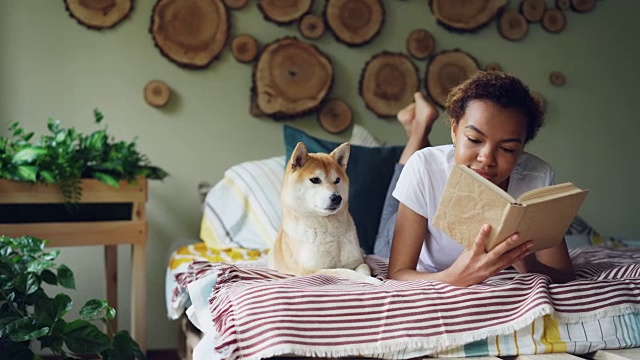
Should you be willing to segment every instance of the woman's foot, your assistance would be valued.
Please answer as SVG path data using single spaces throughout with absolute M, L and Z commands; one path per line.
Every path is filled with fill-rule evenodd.
M 409 139 L 413 135 L 428 136 L 431 130 L 433 124 L 439 115 L 437 108 L 425 99 L 421 92 L 416 92 L 414 95 L 414 102 L 409 105 L 398 112 L 397 118 L 404 128 Z
M 413 153 L 425 147 L 431 146 L 429 139 L 433 124 L 438 117 L 439 113 L 435 106 L 427 101 L 419 91 L 414 94 L 414 102 L 400 111 L 397 115 L 398 120 L 403 126 L 407 134 L 407 142 L 399 160 L 399 164 L 404 164 Z
M 412 124 L 415 117 L 416 104 L 417 103 L 413 102 L 401 110 L 397 114 L 397 119 L 404 128 L 406 132 L 407 138 L 409 138 L 411 133 Z
M 433 124 L 437 119 L 439 115 L 437 108 L 431 103 L 426 100 L 422 93 L 418 92 L 414 93 L 415 109 L 415 113 L 410 136 L 414 134 L 417 131 L 422 134 L 428 136 L 431 131 Z

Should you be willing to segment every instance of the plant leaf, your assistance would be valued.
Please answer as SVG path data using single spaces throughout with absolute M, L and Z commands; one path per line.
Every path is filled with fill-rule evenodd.
M 73 272 L 65 265 L 63 264 L 58 267 L 57 271 L 58 281 L 61 286 L 70 289 L 75 289 L 75 280 Z
M 60 319 L 71 310 L 73 304 L 72 300 L 67 294 L 59 293 L 53 299 L 47 298 L 41 300 L 34 308 L 34 312 L 37 318 L 40 322 L 49 326 L 53 326 L 56 321 Z
M 106 184 L 116 188 L 119 188 L 119 182 L 112 176 L 105 173 L 99 172 L 93 172 L 92 175 L 93 177 Z
M 53 251 L 44 253 L 42 256 L 42 260 L 54 261 L 59 255 L 60 251 L 60 250 L 55 250 Z
M 100 153 L 105 145 L 107 138 L 105 130 L 99 130 L 84 138 L 83 142 L 85 147 L 90 150 L 94 153 Z
M 24 163 L 30 163 L 32 162 L 41 156 L 47 153 L 47 150 L 43 148 L 34 146 L 32 147 L 28 147 L 23 149 L 19 151 L 13 156 L 12 161 L 17 164 Z
M 131 337 L 127 331 L 121 330 L 115 334 L 112 343 L 113 347 L 101 353 L 101 356 L 106 360 L 130 360 L 135 359 L 142 360 L 146 360 L 146 356 L 141 350 L 139 346 Z
M 95 110 L 94 108 L 94 115 L 95 121 L 96 123 L 100 123 L 103 119 L 104 117 L 102 113 L 96 108 Z
M 107 310 L 110 308 L 107 302 L 104 300 L 93 299 L 86 302 L 85 304 L 81 309 L 79 313 L 81 317 L 86 320 L 92 320 L 97 318 L 102 315 L 103 310 Z
M 35 260 L 31 262 L 30 262 L 27 267 L 26 272 L 38 273 L 53 266 L 55 262 L 51 261 L 46 261 L 48 260 L 42 261 Z
M 150 179 L 162 180 L 169 175 L 166 171 L 158 167 L 154 166 L 148 166 L 147 168 L 149 172 L 147 176 Z
M 52 171 L 46 170 L 41 170 L 40 173 L 40 177 L 47 183 L 52 184 L 56 183 L 56 179 L 54 174 Z
M 63 348 L 64 344 L 62 336 L 58 335 L 46 335 L 38 339 L 41 344 L 41 349 L 45 349 L 47 348 L 51 349 L 54 354 L 63 354 L 64 352 Z M 62 330 L 57 331 L 53 330 L 50 332 L 53 334 L 60 334 L 63 332 L 65 324 L 62 322 Z M 61 324 L 60 320 L 56 325 Z
M 42 336 L 46 335 L 50 328 L 46 327 L 39 328 L 34 323 L 33 319 L 27 317 L 25 318 L 21 318 L 7 325 L 6 329 L 9 333 L 9 338 L 13 341 L 19 342 L 24 341 L 32 340 Z
M 111 307 L 110 306 L 107 310 L 106 315 L 107 319 L 112 320 L 115 318 L 116 312 L 115 308 Z
M 54 122 L 53 118 L 49 117 L 47 126 L 49 130 L 53 133 L 59 132 L 60 120 L 55 120 Z
M 23 273 L 25 272 L 19 274 L 16 278 L 15 282 L 15 286 L 18 291 L 25 295 L 31 294 L 35 292 L 40 288 L 40 284 L 37 275 L 30 273 Z
M 0 257 L 0 276 L 2 276 L 13 277 L 15 273 L 14 272 L 15 265 L 10 258 L 3 254 L 1 259 Z M 1 280 L 4 282 L 0 282 L 0 284 L 4 285 L 5 280 Z M 1 286 L 0 288 L 2 288 L 5 286 Z
M 58 284 L 57 277 L 52 271 L 47 269 L 48 270 L 43 270 L 43 271 L 40 275 L 42 280 L 46 283 L 52 285 L 56 285 Z
M 16 315 L 12 316 L 7 314 L 0 318 L 0 337 L 5 337 L 10 335 L 10 332 L 8 326 L 14 322 L 20 320 L 21 318 L 20 316 Z
M 96 354 L 106 350 L 110 347 L 110 339 L 106 334 L 99 330 L 96 326 L 85 320 L 76 320 L 67 324 L 63 337 L 65 343 L 69 350 L 75 353 L 82 354 Z
M 38 171 L 38 166 L 20 165 L 16 167 L 16 175 L 18 179 L 22 180 L 35 182 L 36 180 L 36 175 Z
M 13 246 L 20 249 L 23 253 L 32 255 L 41 253 L 43 250 L 46 242 L 42 240 L 35 237 L 29 236 L 23 236 L 17 238 L 11 239 L 14 244 Z

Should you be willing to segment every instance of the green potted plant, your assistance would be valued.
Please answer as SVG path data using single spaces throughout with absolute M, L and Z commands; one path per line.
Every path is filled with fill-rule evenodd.
M 79 311 L 80 319 L 68 320 L 64 318 L 72 308 L 73 302 L 70 296 L 60 292 L 51 298 L 42 286 L 44 283 L 69 289 L 75 289 L 74 274 L 66 265 L 54 263 L 60 251 L 45 251 L 45 241 L 29 236 L 14 238 L 0 235 L 0 353 L 3 359 L 29 360 L 41 358 L 33 350 L 33 343 L 38 342 L 41 349 L 50 349 L 54 354 L 65 358 L 87 355 L 105 359 L 146 359 L 145 355 L 126 330 L 115 332 L 109 327 L 109 320 L 114 318 L 116 311 L 103 300 L 89 300 Z M 106 333 L 93 323 L 100 322 L 106 327 Z
M 162 169 L 151 164 L 149 159 L 137 150 L 135 139 L 131 142 L 117 141 L 110 137 L 105 128 L 86 134 L 81 133 L 73 128 L 62 127 L 60 121 L 49 118 L 47 125 L 49 134 L 41 136 L 39 143 L 33 141 L 34 132 L 25 130 L 17 121 L 9 126 L 9 136 L 5 137 L 0 136 L 0 179 L 25 182 L 37 182 L 59 185 L 67 202 L 76 202 L 81 196 L 81 179 L 95 179 L 114 187 L 118 187 L 120 181 L 134 182 L 140 177 L 163 180 L 168 174 Z M 100 124 L 104 118 L 102 113 L 96 109 L 94 113 L 95 124 Z
M 150 160 L 137 150 L 135 140 L 128 142 L 114 140 L 107 132 L 106 127 L 86 134 L 63 126 L 60 121 L 49 118 L 47 132 L 35 141 L 33 132 L 25 130 L 18 122 L 12 123 L 6 136 L 0 136 L 0 235 L 8 239 L 22 239 L 26 235 L 44 239 L 56 246 L 105 245 L 132 244 L 132 258 L 142 255 L 143 265 L 147 236 L 147 222 L 144 208 L 147 198 L 147 179 L 164 179 L 168 174 L 162 169 L 151 164 Z M 63 295 L 36 303 L 34 298 L 41 293 L 36 289 L 36 294 L 29 292 L 22 299 L 34 309 L 31 317 L 18 307 L 22 319 L 8 318 L 7 311 L 20 292 L 5 292 L 6 296 L 0 294 L 0 358 L 5 359 L 3 347 L 8 343 L 11 351 L 17 351 L 25 356 L 12 358 L 30 358 L 30 350 L 19 351 L 34 340 L 38 339 L 43 347 L 72 354 L 88 351 L 109 359 L 133 359 L 132 355 L 119 357 L 120 350 L 138 355 L 139 346 L 129 342 L 130 336 L 123 332 L 111 333 L 113 339 L 104 351 L 104 336 L 97 344 L 98 348 L 82 348 L 90 345 L 90 338 L 97 333 L 83 323 L 67 323 L 56 320 L 52 327 L 33 322 L 62 306 L 66 307 L 55 315 L 61 316 L 68 311 L 69 299 Z M 86 305 L 81 314 L 89 320 L 96 319 L 106 321 L 115 317 L 115 312 L 104 302 L 97 301 Z M 49 282 L 52 272 L 45 271 L 36 277 L 32 268 L 19 276 L 19 290 L 27 291 L 34 284 L 23 281 Z M 132 278 L 132 292 L 139 300 L 145 292 L 144 269 L 135 269 L 135 263 L 131 268 L 137 275 Z M 132 318 L 132 329 L 137 339 L 145 339 L 145 315 Z M 75 332 L 68 328 L 69 324 L 82 324 L 78 332 L 88 331 L 79 343 L 74 343 Z M 132 310 L 144 315 L 143 302 L 132 302 Z M 56 283 L 65 287 L 65 270 L 58 272 Z M 52 255 L 43 255 L 41 259 L 26 268 L 51 260 Z M 103 119 L 102 112 L 94 110 L 95 123 L 100 124 Z M 3 281 L 8 274 L 4 263 L 0 271 Z M 4 262 L 9 251 L 4 247 L 0 255 Z M 14 261 L 29 257 L 22 255 L 15 255 Z M 112 279 L 107 290 L 110 299 L 109 287 L 117 286 Z M 23 337 L 12 334 L 19 328 Z M 113 250 L 106 255 L 113 261 Z M 65 335 L 64 342 L 60 342 L 61 334 Z M 12 287 L 3 282 L 2 286 Z

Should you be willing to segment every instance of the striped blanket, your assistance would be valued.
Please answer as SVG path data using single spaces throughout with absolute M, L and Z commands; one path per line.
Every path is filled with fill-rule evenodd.
M 534 274 L 519 274 L 509 269 L 480 284 L 465 288 L 429 281 L 400 282 L 386 279 L 386 261 L 369 255 L 367 261 L 384 284 L 379 286 L 353 282 L 325 275 L 293 277 L 263 268 L 199 261 L 193 261 L 186 272 L 175 275 L 178 287 L 189 288 L 191 297 L 201 296 L 193 292 L 200 279 L 209 279 L 208 300 L 191 313 L 207 334 L 201 344 L 213 352 L 209 357 L 235 359 L 257 359 L 286 354 L 322 357 L 361 356 L 379 358 L 408 358 L 427 355 L 445 356 L 501 356 L 555 352 L 585 353 L 601 349 L 640 346 L 640 252 L 595 248 L 579 248 L 570 251 L 578 279 L 568 284 L 551 284 L 545 276 Z

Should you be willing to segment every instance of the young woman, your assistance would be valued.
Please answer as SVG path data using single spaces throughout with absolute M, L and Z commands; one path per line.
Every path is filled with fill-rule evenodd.
M 428 279 L 460 286 L 467 286 L 479 283 L 511 265 L 521 273 L 535 272 L 547 275 L 555 282 L 564 282 L 575 279 L 565 242 L 555 248 L 530 253 L 531 241 L 514 248 L 519 234 L 514 235 L 487 253 L 484 249 L 484 242 L 490 230 L 490 225 L 484 225 L 479 231 L 473 247 L 468 250 L 431 225 L 429 221 L 434 215 L 451 168 L 456 164 L 468 166 L 515 197 L 528 190 L 553 184 L 554 176 L 551 166 L 539 158 L 524 151 L 525 144 L 534 138 L 543 123 L 543 115 L 526 86 L 515 77 L 501 72 L 479 72 L 452 90 L 447 101 L 446 110 L 451 120 L 451 136 L 453 144 L 426 148 L 414 152 L 406 162 L 392 194 L 399 202 L 392 242 L 388 272 L 389 278 L 400 280 Z M 414 110 L 416 119 L 432 118 L 434 113 L 417 101 Z M 416 127 L 415 119 L 410 125 Z M 428 141 L 421 145 L 428 146 Z

